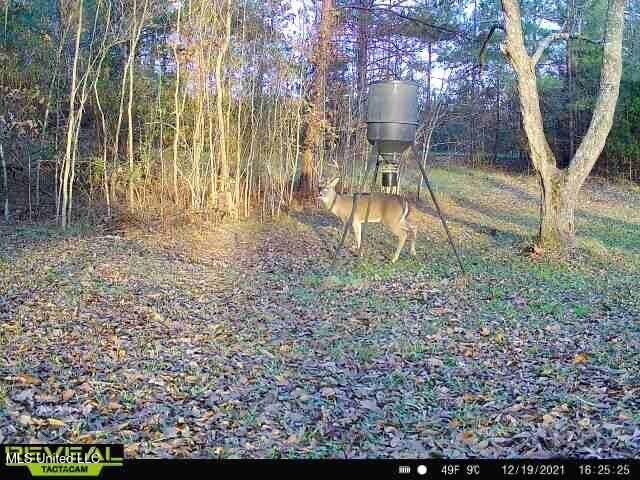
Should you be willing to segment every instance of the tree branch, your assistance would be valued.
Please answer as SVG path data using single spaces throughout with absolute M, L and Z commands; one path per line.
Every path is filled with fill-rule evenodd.
M 552 43 L 558 40 L 571 38 L 569 32 L 554 32 L 543 39 L 539 44 L 535 52 L 532 56 L 531 60 L 534 67 L 539 61 L 544 52 L 550 45 Z
M 371 12 L 378 12 L 391 14 L 403 19 L 414 22 L 433 29 L 439 31 L 456 35 L 465 35 L 465 32 L 457 30 L 447 26 L 435 25 L 419 18 L 406 15 L 391 9 L 374 7 L 367 7 L 355 5 L 341 5 L 336 8 L 361 10 Z
M 599 93 L 588 129 L 569 166 L 569 176 L 575 187 L 579 188 L 586 179 L 602 151 L 611 128 L 617 103 L 622 72 L 622 50 L 624 23 L 624 14 L 625 0 L 609 0 L 606 29 L 605 34 Z
M 532 62 L 534 66 L 538 63 L 545 50 L 554 42 L 558 40 L 570 40 L 568 39 L 580 40 L 596 45 L 600 45 L 604 42 L 590 39 L 576 34 L 572 34 L 568 32 L 554 32 L 541 41 L 532 57 Z
M 500 24 L 494 24 L 489 31 L 482 45 L 478 56 L 479 58 L 479 68 L 482 69 L 484 64 L 484 54 L 486 47 L 488 43 L 495 31 L 495 30 L 499 29 L 504 31 L 504 26 Z
M 522 116 L 523 127 L 528 141 L 532 163 L 537 171 L 550 176 L 556 171 L 556 158 L 548 143 L 544 130 L 536 75 L 531 58 L 525 47 L 519 0 L 502 0 L 502 8 L 504 15 L 505 35 L 505 41 L 503 45 L 503 51 L 509 60 L 516 73 L 519 100 Z

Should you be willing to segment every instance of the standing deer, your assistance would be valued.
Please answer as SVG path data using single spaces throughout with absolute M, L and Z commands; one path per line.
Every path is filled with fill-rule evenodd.
M 368 219 L 367 223 L 381 223 L 389 228 L 398 239 L 398 245 L 392 263 L 396 262 L 409 236 L 411 244 L 411 254 L 416 256 L 415 243 L 418 229 L 410 221 L 411 209 L 408 200 L 400 196 L 378 193 L 366 194 L 358 194 L 358 198 L 352 224 L 358 250 L 360 250 L 361 244 L 362 225 L 367 214 L 367 207 L 370 202 Z M 347 222 L 351 214 L 354 200 L 354 194 L 338 194 L 334 189 L 341 178 L 334 178 L 321 189 L 319 198 L 327 209 L 342 220 L 343 224 Z

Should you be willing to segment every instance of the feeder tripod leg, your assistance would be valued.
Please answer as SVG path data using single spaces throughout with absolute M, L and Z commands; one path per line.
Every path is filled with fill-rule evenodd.
M 373 177 L 371 186 L 369 190 L 369 197 L 368 197 L 364 223 L 362 223 L 360 237 L 361 241 L 359 247 L 359 254 L 362 255 L 364 251 L 362 250 L 363 240 L 361 239 L 365 238 L 365 232 L 366 226 L 368 222 L 370 211 L 370 207 L 372 200 L 373 190 L 376 184 L 378 173 L 380 163 L 376 157 L 376 164 Z
M 358 193 L 354 193 L 353 197 L 353 201 L 351 213 L 348 219 L 345 223 L 339 244 L 335 252 L 332 264 L 333 266 L 337 260 L 338 255 L 344 244 L 347 233 L 352 224 L 354 215 L 357 207 Z M 364 176 L 362 182 L 362 187 L 359 189 L 362 190 L 368 176 L 371 166 L 372 162 L 370 159 L 367 163 Z M 376 143 L 373 147 L 373 159 L 376 163 L 376 171 L 377 173 L 378 151 L 378 147 Z
M 445 219 L 433 190 L 428 179 L 427 174 L 421 162 L 415 145 L 412 145 L 412 150 L 415 161 L 420 170 L 425 183 L 429 191 L 430 195 L 438 213 L 449 241 L 451 247 L 456 257 L 458 263 L 463 274 L 466 274 L 465 269 L 454 243 Z

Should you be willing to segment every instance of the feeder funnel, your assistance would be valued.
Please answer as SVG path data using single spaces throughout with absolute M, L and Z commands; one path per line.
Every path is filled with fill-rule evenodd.
M 378 153 L 388 162 L 397 163 L 402 153 L 414 143 L 417 126 L 417 85 L 412 82 L 397 80 L 392 80 L 371 84 L 369 90 L 367 120 L 367 140 L 372 144 L 378 143 Z

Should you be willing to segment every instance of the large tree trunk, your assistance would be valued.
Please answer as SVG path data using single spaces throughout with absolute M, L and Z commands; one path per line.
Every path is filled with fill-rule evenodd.
M 574 218 L 577 190 L 575 186 L 565 172 L 559 171 L 554 175 L 541 178 L 543 194 L 542 213 L 539 236 L 542 244 L 554 250 L 573 249 L 575 245 L 575 222 Z
M 330 56 L 330 45 L 334 27 L 334 0 L 323 0 L 318 42 L 314 52 L 312 62 L 316 68 L 312 91 L 312 105 L 305 119 L 306 130 L 302 154 L 302 169 L 297 189 L 300 199 L 307 200 L 314 197 L 318 184 L 317 156 L 321 146 L 326 119 L 325 114 L 326 80 Z
M 574 213 L 578 194 L 601 152 L 612 125 L 619 89 L 622 65 L 622 44 L 625 0 L 609 0 L 600 85 L 600 91 L 589 128 L 566 170 L 558 168 L 556 158 L 549 145 L 544 132 L 535 70 L 535 66 L 547 47 L 554 41 L 571 37 L 569 32 L 557 32 L 544 39 L 531 56 L 524 45 L 519 0 L 503 0 L 502 4 L 505 20 L 506 39 L 503 48 L 516 73 L 524 129 L 527 136 L 532 162 L 541 179 L 543 200 L 541 212 L 539 241 L 546 247 L 556 250 L 569 250 L 576 246 Z
M 358 119 L 360 120 L 364 118 L 366 106 L 365 98 L 367 86 L 369 50 L 369 40 L 370 16 L 369 12 L 365 10 L 357 11 L 357 48 L 356 52 L 357 64 L 357 83 L 356 88 L 357 92 L 358 112 Z M 365 8 L 370 7 L 370 0 L 360 0 L 360 5 Z

